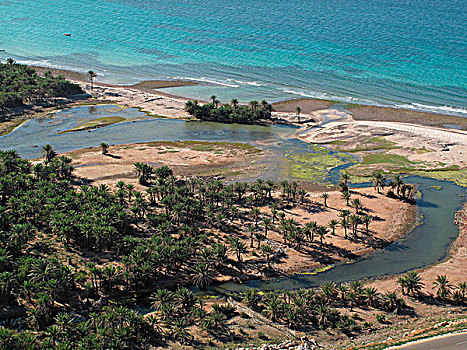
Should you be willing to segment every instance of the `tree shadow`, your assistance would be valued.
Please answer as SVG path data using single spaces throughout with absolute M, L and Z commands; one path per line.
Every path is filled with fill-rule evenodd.
M 350 190 L 349 192 L 352 194 L 357 194 L 361 196 L 369 199 L 374 199 L 378 197 L 375 195 L 363 193 Z
M 115 159 L 121 159 L 122 157 L 117 155 L 109 154 L 111 153 L 107 153 L 103 155 L 105 155 L 105 156 Z

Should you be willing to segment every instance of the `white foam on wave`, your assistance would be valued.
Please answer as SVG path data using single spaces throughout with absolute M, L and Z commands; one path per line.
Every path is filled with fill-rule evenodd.
M 447 113 L 454 114 L 465 115 L 467 118 L 467 109 L 463 108 L 448 106 L 447 105 L 443 106 L 435 106 L 427 105 L 416 103 L 410 103 L 412 104 L 407 104 L 397 105 L 394 107 L 413 110 L 420 111 L 426 111 L 444 114 L 449 114 Z
M 243 85 L 247 85 L 252 86 L 259 87 L 263 86 L 263 84 L 259 82 L 255 81 L 244 81 L 231 79 L 227 79 L 227 81 L 232 81 L 239 84 Z
M 89 69 L 81 67 L 75 67 L 77 66 L 70 67 L 70 66 L 54 64 L 47 60 L 28 60 L 20 59 L 15 61 L 19 64 L 30 66 L 34 66 L 46 68 L 55 69 L 66 71 L 82 73 L 82 74 L 86 74 L 89 70 Z M 106 74 L 102 72 L 107 72 L 107 70 L 103 69 L 98 70 L 100 71 L 95 71 L 95 73 L 99 76 L 104 77 L 105 75 Z
M 467 117 L 467 109 L 458 107 L 446 106 L 440 106 L 426 105 L 418 103 L 402 104 L 385 104 L 370 100 L 362 99 L 356 97 L 348 96 L 344 97 L 329 95 L 325 93 L 315 92 L 310 93 L 303 91 L 299 91 L 290 89 L 278 88 L 278 90 L 288 93 L 308 98 L 321 99 L 327 99 L 339 102 L 350 103 L 354 102 L 359 104 L 380 107 L 388 107 L 435 113 L 442 114 L 447 114 Z
M 309 93 L 302 91 L 292 90 L 290 89 L 278 88 L 278 90 L 283 91 L 283 92 L 304 97 L 318 99 L 323 99 L 330 98 L 328 97 L 330 96 L 325 93 L 321 93 L 317 92 Z
M 185 80 L 190 81 L 207 83 L 226 87 L 239 88 L 239 85 L 231 84 L 230 83 L 217 81 L 210 78 L 202 77 L 198 78 L 188 77 L 174 76 L 176 77 L 168 77 L 168 79 L 181 80 Z

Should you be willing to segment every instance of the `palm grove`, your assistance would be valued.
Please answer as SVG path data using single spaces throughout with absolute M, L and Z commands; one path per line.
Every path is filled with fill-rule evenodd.
M 248 106 L 240 105 L 238 99 L 232 99 L 231 104 L 221 104 L 217 97 L 213 95 L 210 103 L 200 105 L 198 101 L 187 101 L 186 103 L 185 110 L 191 115 L 203 121 L 211 121 L 229 123 L 254 124 L 271 118 L 271 113 L 273 110 L 273 106 L 264 100 L 260 102 L 255 100 L 250 102 Z
M 10 109 L 27 105 L 32 105 L 50 98 L 59 97 L 63 97 L 71 95 L 83 93 L 82 89 L 77 85 L 69 82 L 61 76 L 54 77 L 50 72 L 46 72 L 43 76 L 38 75 L 35 70 L 27 66 L 18 64 L 12 59 L 8 59 L 5 64 L 0 63 L 0 114 Z
M 340 225 L 349 239 L 367 233 L 370 220 L 360 215 L 362 203 L 353 203 L 355 213 L 343 212 L 340 221 L 329 223 L 328 228 L 312 222 L 301 225 L 286 217 L 283 208 L 302 204 L 308 194 L 293 182 L 258 181 L 252 184 L 240 182 L 228 184 L 215 180 L 177 179 L 168 167 L 154 168 L 146 164 L 134 164 L 140 183 L 146 187 L 145 192 L 137 191 L 133 185 L 118 181 L 113 192 L 106 185 L 77 187 L 70 158 L 58 156 L 49 144 L 43 147 L 44 161 L 33 165 L 12 151 L 0 152 L 0 302 L 11 322 L 0 328 L 0 346 L 11 349 L 81 348 L 86 349 L 144 348 L 151 344 L 163 344 L 167 341 L 191 342 L 190 327 L 197 326 L 212 337 L 234 339 L 226 321 L 236 313 L 232 306 L 215 304 L 208 309 L 202 300 L 186 288 L 160 289 L 160 286 L 195 285 L 204 290 L 220 274 L 241 273 L 245 267 L 245 256 L 260 256 L 264 269 L 271 269 L 271 261 L 281 253 L 267 242 L 268 231 L 279 230 L 288 246 L 300 250 L 303 245 L 324 245 L 326 237 Z M 357 281 L 350 285 L 325 284 L 318 290 L 299 291 L 291 293 L 259 295 L 253 291 L 243 295 L 243 302 L 276 322 L 284 322 L 290 327 L 305 330 L 330 327 L 351 332 L 359 331 L 360 326 L 337 310 L 336 305 L 352 308 L 364 304 L 390 312 L 400 312 L 405 304 L 396 293 L 381 296 L 376 290 L 363 289 Z M 130 308 L 135 302 L 127 300 L 136 294 L 141 303 L 150 303 L 156 313 L 144 319 Z M 440 298 L 448 300 L 454 287 L 440 277 Z M 374 174 L 378 192 L 386 180 L 380 174 Z M 349 193 L 346 175 L 340 183 L 343 197 Z M 395 193 L 405 186 L 400 179 L 391 184 Z M 465 302 L 465 288 L 459 290 L 456 301 Z M 403 291 L 409 293 L 419 290 L 407 287 L 412 284 L 405 282 Z M 265 205 L 269 207 L 268 213 L 258 209 Z

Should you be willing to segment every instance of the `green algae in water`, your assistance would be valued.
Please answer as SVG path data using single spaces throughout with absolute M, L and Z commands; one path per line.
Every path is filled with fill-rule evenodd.
M 347 164 L 352 164 L 357 162 L 351 155 L 339 152 L 334 152 L 322 146 L 310 145 L 306 151 L 301 151 L 291 150 L 285 154 L 286 164 L 284 170 L 285 173 L 289 173 L 292 178 L 304 180 L 325 181 L 328 173 L 331 169 Z
M 297 273 L 297 275 L 316 275 L 323 272 L 327 271 L 333 268 L 336 265 L 328 265 L 316 269 L 310 272 L 305 272 Z
M 467 187 L 467 169 L 462 169 L 458 170 L 436 171 L 419 171 L 411 172 L 411 175 L 417 175 L 423 177 L 431 178 L 439 180 L 447 181 L 451 181 L 462 187 Z

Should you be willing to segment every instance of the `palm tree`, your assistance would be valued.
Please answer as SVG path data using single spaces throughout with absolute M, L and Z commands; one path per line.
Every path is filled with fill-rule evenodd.
M 253 248 L 254 246 L 255 228 L 256 230 L 255 226 L 251 225 L 248 228 L 248 229 L 250 236 L 250 248 Z
M 174 296 L 172 292 L 166 289 L 159 289 L 151 295 L 150 299 L 153 303 L 152 302 L 152 306 L 156 311 L 160 311 L 164 305 L 168 304 L 169 302 L 173 300 Z
M 260 210 L 257 208 L 253 208 L 250 213 L 252 217 L 255 222 L 255 226 L 257 226 L 260 213 Z
M 272 219 L 272 223 L 274 224 L 278 213 L 277 209 L 274 207 L 272 207 L 271 210 Z
M 361 209 L 362 209 L 363 205 L 360 199 L 358 198 L 356 198 L 352 200 L 351 205 L 355 209 L 357 215 Z
M 250 103 L 251 109 L 253 113 L 256 112 L 257 108 L 259 104 L 258 101 L 254 100 L 252 101 L 250 101 Z
M 451 291 L 453 287 L 449 280 L 447 279 L 446 275 L 438 275 L 436 279 L 433 283 L 433 289 L 437 288 L 437 297 L 440 299 L 444 300 L 448 298 L 451 294 Z
M 383 307 L 386 311 L 390 312 L 394 312 L 398 315 L 406 305 L 404 299 L 398 297 L 397 293 L 395 292 L 387 292 L 384 296 Z
M 308 222 L 306 223 L 305 224 L 305 234 L 311 243 L 312 242 L 314 241 L 314 234 L 317 229 L 318 226 L 316 222 Z
M 368 215 L 364 215 L 366 216 L 363 216 L 362 220 L 365 225 L 366 229 L 366 233 L 368 236 L 369 230 L 369 226 L 372 220 L 373 220 L 372 216 Z
M 51 145 L 50 144 L 46 144 L 46 145 L 42 147 L 42 153 L 46 154 L 45 155 L 45 163 L 47 163 L 51 162 L 53 158 L 57 155 L 55 151 Z
M 320 290 L 326 304 L 329 304 L 333 299 L 336 295 L 338 291 L 337 286 L 334 282 L 325 282 L 320 286 Z
M 328 224 L 328 225 L 332 230 L 332 235 L 335 235 L 335 230 L 338 225 L 339 225 L 339 221 L 338 221 L 335 219 L 331 219 Z
M 300 189 L 298 192 L 299 197 L 300 195 L 300 201 L 302 205 L 304 203 L 304 199 L 307 194 L 307 193 L 304 189 Z
M 358 225 L 362 223 L 360 216 L 352 214 L 352 215 L 349 216 L 349 223 L 351 224 L 352 228 L 352 233 L 354 237 L 357 237 Z
M 396 189 L 396 192 L 398 196 L 400 195 L 400 191 L 403 184 L 404 186 L 404 182 L 402 179 L 400 174 L 396 174 L 391 182 L 391 187 Z
M 107 143 L 103 142 L 99 145 L 101 146 L 102 154 L 105 155 L 108 153 L 108 149 L 109 145 Z
M 409 271 L 411 272 L 408 272 L 404 275 L 398 278 L 397 282 L 400 286 L 401 288 L 402 294 L 406 295 L 407 294 L 411 295 L 420 294 L 421 290 L 424 285 L 421 281 L 421 277 L 418 273 L 414 271 Z
M 467 283 L 465 282 L 459 282 L 459 283 L 457 287 L 458 290 L 461 295 L 462 299 L 466 300 L 465 299 L 467 294 Z
M 206 290 L 209 285 L 211 284 L 212 278 L 212 270 L 211 265 L 205 262 L 199 262 L 194 269 L 195 275 L 193 278 L 193 283 L 197 286 L 202 290 Z
M 238 99 L 235 98 L 231 100 L 231 105 L 234 111 L 236 111 L 237 107 L 238 107 L 238 103 L 239 103 Z
M 242 302 L 244 303 L 250 308 L 254 310 L 258 309 L 258 304 L 260 300 L 260 297 L 257 290 L 253 288 L 249 288 L 251 289 L 246 289 L 243 293 L 243 298 Z
M 345 238 L 348 238 L 347 231 L 347 230 L 349 227 L 349 223 L 347 217 L 343 217 L 340 222 L 340 224 L 344 229 Z
M 273 292 L 268 292 L 265 296 L 263 303 L 264 303 L 264 308 L 263 312 L 267 317 L 273 321 L 276 321 L 282 309 L 282 304 L 277 293 Z
M 132 202 L 131 201 L 134 191 L 134 185 L 132 184 L 127 184 L 126 186 L 128 197 L 128 202 Z
M 189 324 L 186 318 L 177 318 L 172 322 L 171 327 L 171 335 L 172 337 L 180 342 L 180 344 L 185 344 L 191 337 L 191 336 L 187 330 L 189 326 Z
M 341 173 L 340 178 L 340 182 L 341 182 L 347 186 L 348 184 L 349 179 L 350 181 L 350 174 L 346 172 L 342 172 L 344 173 Z
M 274 252 L 274 249 L 269 245 L 261 245 L 261 254 L 265 256 L 266 258 L 268 268 L 271 268 L 270 264 L 270 260 L 271 256 Z
M 380 193 L 380 189 L 384 189 L 384 188 L 386 184 L 386 179 L 382 171 L 380 170 L 376 170 L 372 173 L 373 183 L 375 190 L 377 190 L 378 194 Z
M 9 66 L 12 66 L 16 64 L 14 63 L 16 63 L 14 59 L 10 58 L 8 58 L 7 57 L 6 62 Z
M 298 106 L 296 108 L 297 122 L 300 123 L 300 118 L 301 108 L 302 107 Z
M 94 80 L 97 76 L 97 75 L 93 70 L 89 70 L 87 74 L 90 80 L 91 84 L 91 92 L 93 89 L 93 84 Z
M 327 200 L 329 197 L 330 196 L 326 193 L 324 193 L 320 196 L 323 198 L 324 202 L 324 207 L 327 207 Z
M 190 100 L 185 103 L 185 111 L 189 113 L 190 115 L 194 115 L 196 108 L 196 104 L 192 101 Z
M 241 200 L 243 195 L 247 192 L 248 188 L 248 184 L 244 182 L 235 182 L 234 187 L 234 191 L 237 193 L 239 202 Z
M 376 307 L 378 300 L 379 294 L 376 288 L 372 287 L 368 287 L 364 289 L 364 296 L 367 302 L 367 305 L 371 307 Z
M 330 310 L 328 306 L 324 305 L 318 305 L 318 306 L 316 309 L 316 314 L 318 318 L 318 324 L 320 328 L 321 329 L 327 328 L 326 327 L 329 321 L 330 314 Z
M 233 237 L 229 239 L 229 241 L 230 245 L 236 254 L 238 262 L 240 262 L 243 260 L 242 259 L 241 255 L 246 252 L 246 247 L 245 243 L 242 240 L 237 237 Z
M 323 243 L 325 236 L 329 231 L 328 230 L 325 226 L 319 226 L 317 232 L 320 238 L 320 245 L 323 245 Z
M 263 222 L 264 234 L 265 238 L 267 238 L 268 228 L 269 230 L 272 226 L 271 219 L 267 218 L 263 218 Z
M 351 196 L 350 192 L 347 190 L 342 193 L 341 198 L 346 200 L 346 205 L 349 206 L 349 203 Z

